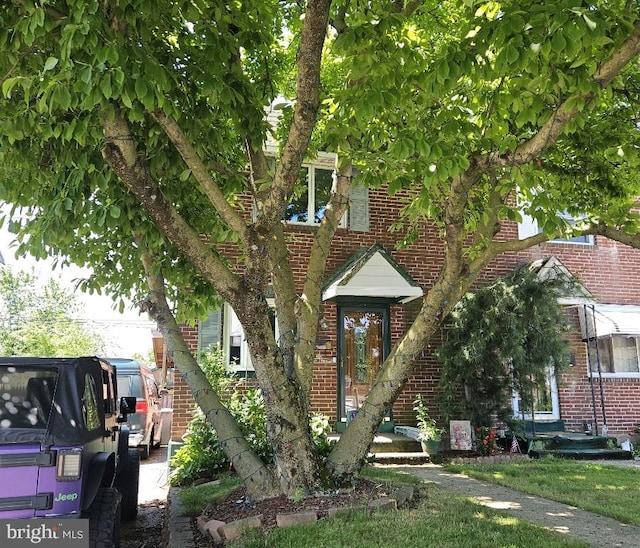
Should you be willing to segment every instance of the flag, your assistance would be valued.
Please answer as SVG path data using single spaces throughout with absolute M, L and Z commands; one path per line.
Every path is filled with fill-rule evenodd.
M 511 447 L 510 451 L 513 453 L 520 453 L 521 451 L 516 437 L 514 436 L 513 435 Z

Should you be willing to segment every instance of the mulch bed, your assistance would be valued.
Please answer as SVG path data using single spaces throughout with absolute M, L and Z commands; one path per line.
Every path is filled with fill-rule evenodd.
M 301 500 L 296 500 L 288 498 L 284 495 L 259 501 L 253 501 L 248 497 L 246 488 L 242 486 L 220 499 L 214 504 L 207 505 L 201 514 L 208 519 L 215 519 L 227 523 L 248 517 L 262 514 L 262 531 L 265 535 L 270 530 L 276 527 L 276 516 L 280 514 L 313 511 L 317 513 L 319 519 L 326 517 L 330 509 L 338 508 L 367 506 L 370 501 L 390 495 L 391 487 L 387 484 L 359 478 L 352 488 L 339 490 L 335 492 L 305 498 Z M 198 548 L 219 547 L 224 545 L 214 543 L 212 539 L 201 534 L 197 528 L 194 518 L 194 534 Z M 419 496 L 415 496 L 412 505 L 416 504 Z

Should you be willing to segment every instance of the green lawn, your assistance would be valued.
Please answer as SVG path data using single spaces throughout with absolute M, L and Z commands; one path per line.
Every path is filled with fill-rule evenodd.
M 445 467 L 448 471 L 461 473 L 480 479 L 493 482 L 525 492 L 564 503 L 630 524 L 640 525 L 640 472 L 637 468 L 611 465 L 604 465 L 564 459 L 546 458 L 537 460 L 522 461 L 506 464 L 452 464 Z
M 456 495 L 430 484 L 422 487 L 420 502 L 418 508 L 376 512 L 372 514 L 358 511 L 323 519 L 315 523 L 274 530 L 265 537 L 258 532 L 249 533 L 240 540 L 226 545 L 235 548 L 259 548 L 263 547 L 292 548 L 386 548 L 393 546 L 408 548 L 437 547 L 492 547 L 537 548 L 541 546 L 550 547 L 586 547 L 586 544 L 477 504 L 463 497 Z M 204 506 L 225 492 L 232 484 L 225 487 L 210 485 L 180 490 L 182 502 L 191 515 L 197 515 Z M 395 483 L 417 483 L 413 478 L 383 470 L 368 470 L 365 476 Z
M 266 537 L 254 532 L 237 542 L 228 545 L 236 548 L 265 548 L 269 547 L 286 548 L 387 548 L 392 546 L 405 548 L 442 547 L 468 547 L 472 548 L 487 547 L 586 547 L 583 543 L 476 504 L 434 486 L 428 486 L 426 496 L 417 508 L 373 513 L 355 512 L 321 520 L 315 523 L 274 530 Z

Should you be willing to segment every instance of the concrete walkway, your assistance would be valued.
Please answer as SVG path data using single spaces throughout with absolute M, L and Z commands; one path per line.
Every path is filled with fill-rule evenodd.
M 426 482 L 431 482 L 445 489 L 471 498 L 481 504 L 565 534 L 599 548 L 614 547 L 640 547 L 640 527 L 621 523 L 615 520 L 563 504 L 513 490 L 509 488 L 473 479 L 466 476 L 447 472 L 439 465 L 427 464 L 425 465 L 412 465 L 384 466 L 398 472 L 411 474 Z M 626 461 L 629 466 L 639 467 L 638 461 Z M 605 464 L 613 464 L 610 460 Z

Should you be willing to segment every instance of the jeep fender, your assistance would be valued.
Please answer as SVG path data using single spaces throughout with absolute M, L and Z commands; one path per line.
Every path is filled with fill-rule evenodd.
M 83 492 L 82 505 L 82 510 L 86 510 L 92 503 L 98 492 L 101 487 L 111 487 L 114 480 L 116 469 L 116 459 L 114 453 L 100 452 L 95 455 L 90 462 L 87 470 Z
M 122 425 L 120 429 L 117 452 L 118 456 L 117 469 L 118 473 L 126 463 L 128 458 L 129 442 L 129 427 L 126 425 Z

